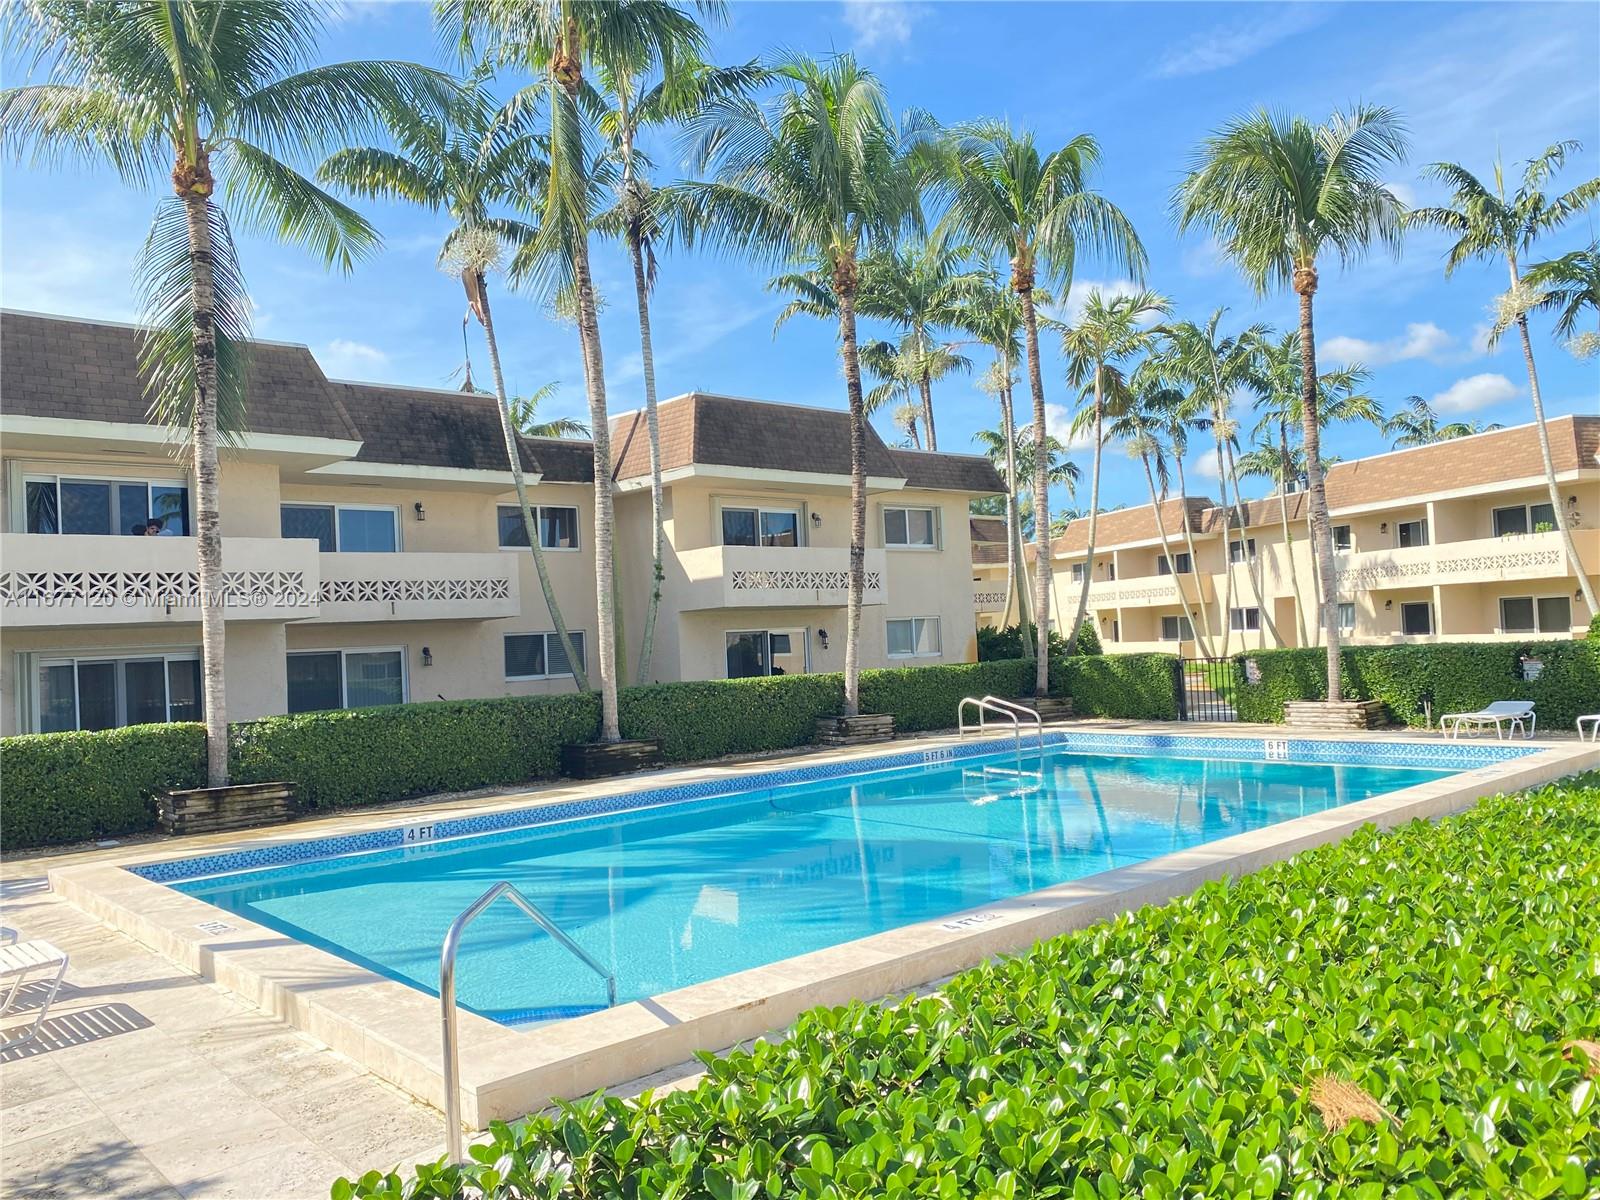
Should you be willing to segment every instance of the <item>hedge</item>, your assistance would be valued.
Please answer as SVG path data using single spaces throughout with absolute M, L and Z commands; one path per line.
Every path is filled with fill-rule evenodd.
M 1032 691 L 1036 664 L 1031 660 L 1015 659 L 967 664 L 864 670 L 860 676 L 860 701 L 862 713 L 894 715 L 897 733 L 952 728 L 957 724 L 957 707 L 964 696 L 990 694 L 1012 699 Z
M 544 1197 L 1057 1197 L 1086 1200 L 1126 1197 L 1591 1197 L 1600 1171 L 1600 1085 L 1600 976 L 1592 914 L 1600 910 L 1600 873 L 1572 868 L 1600 860 L 1600 774 L 1485 802 L 1464 815 L 1380 833 L 1368 825 L 1343 842 L 1041 944 L 1027 954 L 959 973 L 934 995 L 808 1011 L 787 1036 L 712 1058 L 696 1087 L 626 1100 L 603 1095 L 510 1125 L 496 1123 L 465 1167 L 424 1163 L 410 1180 L 377 1171 L 332 1185 L 332 1200 L 505 1200 Z
M 155 827 L 154 793 L 160 789 L 204 786 L 206 779 L 205 728 L 200 724 L 174 723 L 134 726 L 105 731 L 38 734 L 4 738 L 0 777 L 4 811 L 0 811 L 0 848 L 9 851 L 20 848 L 120 836 Z
M 1051 672 L 1051 694 L 1071 698 L 1076 715 L 1149 720 L 1177 720 L 1178 700 L 1176 685 L 1177 657 L 1156 652 L 1136 654 L 1078 655 L 1054 660 Z
M 1525 699 L 1534 701 L 1541 728 L 1571 728 L 1576 716 L 1600 710 L 1600 643 L 1571 640 L 1523 643 L 1440 643 L 1419 645 L 1347 647 L 1341 653 L 1341 682 L 1346 699 L 1382 700 L 1399 723 L 1420 726 L 1428 720 L 1421 701 L 1429 693 L 1434 722 L 1441 713 L 1473 710 L 1495 700 Z M 1284 701 L 1326 697 L 1326 653 L 1320 648 L 1256 651 L 1236 658 L 1239 679 L 1235 704 L 1242 721 L 1281 722 Z M 1538 680 L 1523 680 L 1520 660 L 1525 656 L 1540 660 L 1544 666 Z
M 732 754 L 778 750 L 802 745 L 813 740 L 815 719 L 839 713 L 843 702 L 843 676 L 835 673 L 656 684 L 624 689 L 619 694 L 619 726 L 624 738 L 659 738 L 667 761 L 681 762 Z

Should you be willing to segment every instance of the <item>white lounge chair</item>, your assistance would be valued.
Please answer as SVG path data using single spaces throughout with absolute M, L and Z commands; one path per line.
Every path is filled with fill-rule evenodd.
M 33 1022 L 25 1035 L 0 1041 L 0 1049 L 7 1050 L 32 1042 L 38 1035 L 43 1021 L 58 992 L 68 965 L 68 955 L 45 940 L 14 941 L 0 947 L 0 984 L 11 980 L 11 988 L 0 1010 L 0 1017 L 10 1012 L 24 983 L 30 976 L 54 969 L 54 974 L 48 990 Z
M 1453 739 L 1458 738 L 1464 725 L 1476 730 L 1493 724 L 1498 738 L 1505 739 L 1508 730 L 1513 736 L 1520 730 L 1526 738 L 1534 736 L 1537 721 L 1533 701 L 1497 701 L 1477 711 L 1446 714 L 1440 718 L 1440 729 L 1445 736 Z
M 1576 722 L 1578 734 L 1580 741 L 1600 742 L 1600 713 L 1579 716 Z M 1585 732 L 1586 723 L 1588 727 L 1587 736 Z

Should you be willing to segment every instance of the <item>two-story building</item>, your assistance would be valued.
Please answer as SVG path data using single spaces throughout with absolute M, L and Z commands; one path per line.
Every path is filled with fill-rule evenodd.
M 249 426 L 223 453 L 220 477 L 229 714 L 234 719 L 339 707 L 569 690 L 573 678 L 540 589 L 514 493 L 495 401 L 475 393 L 330 381 L 305 346 L 261 341 L 251 348 Z M 151 423 L 137 363 L 139 331 L 131 326 L 6 311 L 0 315 L 0 449 L 4 479 L 0 540 L 0 732 L 91 729 L 200 716 L 200 616 L 190 460 L 168 430 Z M 844 414 L 716 397 L 688 397 L 662 405 L 670 483 L 669 558 L 653 678 L 666 680 L 833 668 L 842 666 L 849 496 Z M 988 464 L 956 455 L 902 455 L 873 438 L 872 529 L 862 665 L 971 659 L 975 640 L 964 514 L 972 496 L 1001 487 Z M 522 438 L 518 445 L 553 590 L 579 653 L 592 668 L 595 602 L 592 446 L 585 440 Z M 616 557 L 629 663 L 634 661 L 650 579 L 648 470 L 639 489 L 643 445 L 618 447 Z
M 1336 553 L 1335 582 L 1341 634 L 1351 645 L 1581 637 L 1591 620 L 1555 521 L 1533 424 L 1332 464 L 1325 475 Z M 1069 622 L 1085 572 L 1090 575 L 1089 608 L 1107 652 L 1165 649 L 1195 656 L 1208 627 L 1212 652 L 1320 642 L 1319 594 L 1311 554 L 1306 494 L 1295 492 L 1226 509 L 1209 498 L 1164 501 L 1159 524 L 1152 505 L 1100 514 L 1094 562 L 1087 562 L 1087 521 L 1075 521 L 1052 543 L 1053 619 Z M 1600 417 L 1566 416 L 1547 421 L 1561 502 L 1585 572 L 1592 581 L 1600 572 Z M 974 560 L 975 609 L 984 612 L 982 596 L 1004 588 L 1004 546 L 998 562 Z

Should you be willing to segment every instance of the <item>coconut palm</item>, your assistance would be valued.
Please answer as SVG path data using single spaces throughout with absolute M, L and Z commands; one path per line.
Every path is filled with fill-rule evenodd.
M 1298 296 L 1308 497 L 1322 601 L 1322 624 L 1328 639 L 1327 667 L 1328 701 L 1341 700 L 1333 547 L 1321 463 L 1313 305 L 1319 282 L 1319 261 L 1330 255 L 1347 265 L 1360 260 L 1375 241 L 1399 249 L 1404 207 L 1382 181 L 1389 167 L 1404 159 L 1407 147 L 1403 124 L 1391 109 L 1360 104 L 1347 113 L 1337 111 L 1320 127 L 1304 118 L 1260 110 L 1233 122 L 1202 144 L 1174 198 L 1180 231 L 1197 226 L 1211 233 L 1261 295 L 1288 284 Z
M 1036 445 L 1043 444 L 1047 432 L 1045 398 L 1039 348 L 1035 288 L 1044 283 L 1064 295 L 1080 257 L 1093 257 L 1142 277 L 1146 255 L 1131 223 L 1118 207 L 1088 185 L 1101 156 L 1097 141 L 1087 134 L 1078 135 L 1059 149 L 1041 154 L 1031 133 L 1016 133 L 1005 122 L 983 121 L 958 128 L 953 134 L 948 167 L 949 209 L 945 219 L 978 254 L 1005 258 L 1011 266 L 1011 286 L 1020 304 Z M 1048 487 L 1041 455 L 1035 480 L 1036 623 L 1041 630 L 1049 627 L 1050 579 Z M 1039 654 L 1035 685 L 1041 696 L 1048 688 L 1048 654 Z M 1078 625 L 1067 632 L 1069 653 L 1075 647 Z
M 1108 383 L 1121 383 L 1113 374 L 1118 364 L 1150 350 L 1159 336 L 1152 323 L 1167 314 L 1171 305 L 1165 297 L 1146 288 L 1126 295 L 1104 293 L 1097 289 L 1090 293 L 1077 320 L 1061 334 L 1062 351 L 1068 362 L 1068 381 L 1080 388 L 1082 400 L 1073 433 L 1086 432 L 1091 436 L 1092 461 L 1085 568 L 1071 630 L 1080 629 L 1087 610 L 1096 542 Z M 1115 396 L 1120 402 L 1128 399 L 1127 390 L 1119 386 Z
M 1567 346 L 1577 358 L 1592 357 L 1600 348 L 1600 331 L 1578 331 L 1577 324 L 1586 310 L 1600 315 L 1600 240 L 1582 250 L 1574 251 L 1559 258 L 1531 265 L 1524 276 L 1524 284 L 1536 296 L 1531 308 L 1557 312 L 1555 332 L 1568 340 Z
M 310 66 L 324 15 L 316 6 L 289 0 L 182 0 L 140 5 L 39 0 L 8 12 L 8 53 L 44 68 L 49 81 L 0 91 L 0 134 L 16 155 L 51 162 L 63 157 L 108 163 L 127 184 L 142 188 L 169 176 L 174 195 L 159 206 L 137 267 L 146 331 L 139 356 L 154 419 L 185 431 L 193 457 L 199 589 L 204 598 L 224 595 L 218 490 L 218 446 L 244 431 L 249 305 L 228 216 L 254 232 L 303 247 L 342 270 L 380 243 L 376 230 L 358 214 L 315 185 L 293 165 L 348 137 L 363 136 L 388 110 L 436 111 L 451 102 L 454 84 L 441 73 L 408 63 L 372 61 Z M 221 603 L 200 607 L 209 783 L 227 782 L 227 720 L 224 668 L 225 624 Z
M 1409 222 L 1442 230 L 1455 239 L 1446 256 L 1445 273 L 1448 278 L 1461 264 L 1478 259 L 1503 258 L 1511 285 L 1501 304 L 1505 313 L 1499 325 L 1517 327 L 1529 380 L 1530 398 L 1547 487 L 1570 567 L 1578 576 L 1579 586 L 1591 614 L 1600 613 L 1595 588 L 1579 559 L 1557 485 L 1527 316 L 1530 301 L 1519 265 L 1541 235 L 1554 231 L 1600 198 L 1600 178 L 1589 179 L 1560 195 L 1548 195 L 1546 189 L 1569 156 L 1580 148 L 1576 141 L 1558 142 L 1525 164 L 1517 190 L 1508 197 L 1504 166 L 1495 160 L 1491 186 L 1457 163 L 1435 162 L 1426 167 L 1423 174 L 1451 189 L 1449 205 L 1419 209 L 1409 215 Z
M 529 498 L 518 437 L 533 420 L 527 400 L 521 413 L 506 390 L 488 284 L 489 275 L 502 266 L 507 248 L 529 245 L 536 234 L 531 224 L 495 213 L 496 208 L 545 175 L 545 162 L 534 128 L 535 108 L 518 100 L 498 108 L 475 77 L 441 120 L 409 112 L 391 114 L 389 135 L 394 147 L 349 146 L 330 155 L 318 169 L 318 178 L 364 199 L 409 202 L 432 212 L 445 211 L 454 223 L 439 249 L 439 267 L 462 281 L 470 315 L 483 327 L 503 440 L 514 491 L 545 604 L 580 691 L 589 689 L 588 677 L 557 600 L 542 549 L 536 508 Z M 534 409 L 555 387 L 549 384 L 531 400 Z
M 907 153 L 920 135 L 915 121 L 904 132 L 892 116 L 879 81 L 846 53 L 823 63 L 801 56 L 786 58 L 771 70 L 780 90 L 768 107 L 742 97 L 714 103 L 697 122 L 695 157 L 710 179 L 683 184 L 683 235 L 764 263 L 824 265 L 826 288 L 837 317 L 848 407 L 851 447 L 852 502 L 845 665 L 845 716 L 859 713 L 859 661 L 866 536 L 865 440 L 867 423 L 857 332 L 857 302 L 863 258 L 897 243 L 904 232 L 920 221 L 920 170 Z

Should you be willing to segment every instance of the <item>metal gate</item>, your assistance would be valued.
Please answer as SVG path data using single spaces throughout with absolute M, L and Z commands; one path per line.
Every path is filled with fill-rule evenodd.
M 1178 694 L 1180 720 L 1203 722 L 1231 722 L 1239 720 L 1233 702 L 1238 680 L 1238 664 L 1233 658 L 1194 658 L 1181 660 L 1177 669 Z

